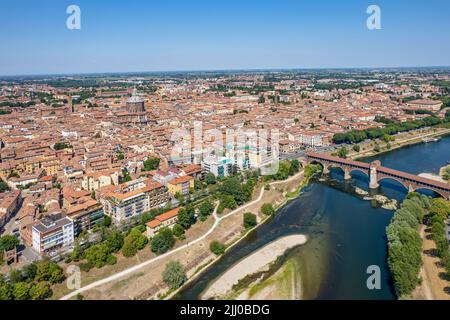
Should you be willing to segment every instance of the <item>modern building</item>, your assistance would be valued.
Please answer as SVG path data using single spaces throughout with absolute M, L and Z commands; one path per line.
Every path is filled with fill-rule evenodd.
M 66 217 L 61 217 L 61 215 L 55 215 L 46 217 L 37 222 L 32 228 L 32 243 L 33 249 L 41 255 L 47 254 L 51 254 L 65 247 L 69 247 L 74 241 L 74 225 L 72 220 Z
M 163 207 L 170 201 L 170 196 L 166 187 L 155 181 L 145 178 L 140 178 L 109 189 L 105 192 L 100 192 L 99 197 L 100 201 L 102 204 L 105 215 L 110 216 L 114 222 L 119 222 L 141 214 L 155 208 Z
M 226 177 L 232 174 L 233 172 L 234 160 L 230 158 L 223 157 L 219 158 L 212 156 L 205 158 L 202 162 L 202 167 L 206 172 L 214 174 L 217 177 Z
M 83 231 L 87 231 L 92 229 L 96 225 L 102 222 L 104 217 L 103 207 L 99 202 L 93 199 L 90 199 L 86 201 L 79 204 L 74 205 L 68 208 L 67 212 L 67 216 L 73 221 L 74 225 L 74 234 L 77 235 Z
M 172 195 L 178 194 L 183 195 L 187 195 L 190 193 L 190 189 L 195 187 L 194 186 L 194 179 L 190 176 L 181 176 L 183 177 L 176 178 L 171 180 L 167 185 L 167 187 L 169 191 Z

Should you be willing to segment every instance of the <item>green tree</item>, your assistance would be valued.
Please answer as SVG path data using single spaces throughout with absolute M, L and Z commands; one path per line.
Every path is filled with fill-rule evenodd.
M 84 255 L 87 262 L 91 267 L 101 268 L 108 264 L 115 264 L 115 258 L 111 254 L 110 248 L 107 243 L 102 243 L 100 244 L 94 245 L 90 247 L 85 251 Z
M 246 201 L 248 199 L 247 198 L 242 185 L 238 177 L 229 177 L 225 178 L 223 182 L 219 188 L 219 190 L 222 194 L 232 196 L 238 205 L 239 205 Z
M 300 168 L 300 166 L 301 166 L 299 161 L 295 159 L 291 161 L 290 171 L 290 175 L 293 175 L 299 172 Z
M 237 205 L 236 201 L 232 195 L 223 195 L 222 197 L 221 195 L 220 207 L 223 209 L 218 213 L 221 213 L 225 207 L 232 210 L 236 208 L 237 208 L 238 205 Z
M 12 283 L 17 283 L 25 281 L 26 279 L 21 270 L 17 269 L 12 269 L 9 274 L 9 278 Z
M 185 232 L 185 229 L 179 224 L 175 224 L 172 231 L 173 231 L 173 235 L 177 237 L 178 238 L 182 238 Z
M 7 282 L 5 280 L 2 274 L 0 274 L 0 300 L 12 300 L 13 296 L 13 287 Z
M 341 158 L 345 158 L 343 159 L 347 158 L 348 153 L 348 149 L 345 147 L 341 147 L 338 151 L 338 156 Z
M 19 240 L 14 236 L 10 235 L 6 235 L 1 237 L 0 238 L 0 252 L 12 250 L 18 246 L 19 244 Z
M 214 206 L 212 202 L 210 200 L 206 200 L 202 202 L 199 207 L 200 218 L 203 220 L 204 220 L 210 215 L 211 215 L 214 210 Z
M 179 211 L 178 218 L 178 222 L 182 227 L 186 229 L 186 230 L 190 228 L 193 223 L 194 223 L 195 211 L 194 207 L 191 205 L 189 205 L 184 208 L 181 208 Z
M 27 265 L 26 265 L 22 268 L 22 272 L 24 275 L 26 279 L 34 280 L 36 278 L 37 270 L 37 266 L 35 263 L 31 263 Z
M 221 255 L 225 252 L 226 246 L 219 242 L 220 241 L 215 240 L 210 243 L 210 248 L 211 252 L 212 252 L 216 255 Z
M 110 227 L 112 223 L 112 221 L 111 217 L 105 215 L 103 218 L 103 220 L 101 224 L 101 226 L 106 227 Z
M 395 289 L 399 297 L 407 297 L 416 287 L 420 281 L 419 274 L 422 263 L 422 240 L 418 231 L 418 227 L 424 216 L 427 201 L 419 194 L 408 194 L 407 199 L 402 203 L 401 208 L 397 210 L 391 222 L 386 230 L 388 241 L 388 263 L 393 277 Z
M 214 174 L 212 173 L 207 173 L 205 177 L 206 183 L 209 185 L 215 184 L 216 182 L 216 178 Z
M 375 145 L 373 149 L 374 151 L 378 153 L 379 152 L 381 151 L 380 145 L 377 143 L 375 143 Z
M 264 203 L 261 208 L 261 212 L 266 215 L 271 215 L 275 214 L 275 211 L 271 203 Z
M 360 146 L 358 145 L 354 145 L 353 148 L 354 151 L 358 153 L 360 152 Z
M 32 285 L 29 291 L 30 298 L 34 300 L 43 300 L 48 298 L 52 296 L 52 291 L 48 282 L 39 282 L 33 285 Z
M 167 228 L 162 228 L 153 238 L 151 242 L 151 251 L 157 254 L 162 254 L 166 252 L 171 248 L 172 248 L 175 242 L 171 229 Z
M 136 227 L 131 230 L 131 232 L 125 237 L 124 242 L 124 243 L 122 247 L 122 254 L 126 257 L 130 257 L 135 255 L 138 251 L 143 249 L 148 242 L 148 240 L 137 227 Z
M 150 157 L 145 161 L 144 162 L 143 171 L 150 171 L 155 170 L 159 168 L 160 160 L 159 158 L 154 157 Z
M 123 169 L 122 170 L 122 177 L 121 182 L 126 183 L 124 182 L 128 182 L 132 180 L 132 178 L 129 173 L 127 169 L 125 168 Z
M 172 290 L 178 289 L 180 287 L 187 281 L 187 277 L 185 272 L 180 262 L 176 261 L 171 261 L 166 264 L 165 270 L 163 272 L 163 280 L 169 287 Z
M 15 300 L 28 300 L 30 297 L 30 293 L 29 295 L 30 289 L 30 284 L 29 284 L 25 282 L 18 282 L 20 283 L 15 283 L 13 286 L 13 296 Z
M 450 181 L 450 166 L 448 166 L 443 170 L 442 177 L 443 179 L 448 181 L 449 179 Z
M 439 198 L 435 198 L 434 200 L 433 198 L 431 205 L 429 209 L 430 214 L 434 215 L 438 215 L 445 219 L 447 219 L 450 214 L 450 202 L 445 200 L 446 199 Z
M 244 228 L 249 229 L 255 227 L 257 224 L 257 218 L 255 214 L 251 213 L 247 212 L 249 213 L 244 213 L 243 220 Z
M 0 193 L 2 193 L 9 190 L 9 188 L 7 184 L 1 179 L 0 180 Z
M 105 243 L 108 248 L 108 251 L 112 253 L 117 252 L 122 248 L 124 242 L 124 238 L 123 235 L 116 229 L 114 228 L 109 230 L 105 236 Z
M 47 259 L 45 259 L 40 261 L 36 262 L 36 274 L 35 281 L 47 281 L 52 284 L 61 283 L 65 278 L 62 268 L 57 264 Z
M 54 150 L 61 150 L 71 148 L 73 147 L 69 144 L 65 142 L 59 142 L 54 145 Z

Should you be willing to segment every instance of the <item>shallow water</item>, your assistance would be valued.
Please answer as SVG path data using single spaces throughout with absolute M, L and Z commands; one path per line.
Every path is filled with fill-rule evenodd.
M 235 263 L 259 248 L 279 237 L 294 233 L 302 233 L 308 235 L 309 239 L 308 243 L 289 252 L 285 260 L 294 259 L 300 264 L 303 299 L 396 299 L 387 264 L 387 246 L 385 230 L 391 219 L 393 212 L 379 208 L 369 201 L 365 201 L 353 192 L 355 186 L 368 191 L 368 178 L 361 173 L 355 172 L 350 182 L 344 182 L 342 170 L 333 169 L 328 180 L 311 183 L 299 197 L 280 210 L 272 220 L 258 228 L 229 251 L 215 264 L 203 273 L 178 295 L 177 299 L 197 299 L 203 290 L 222 273 Z M 416 174 L 427 172 L 436 172 L 450 160 L 450 137 L 445 137 L 440 142 L 410 146 L 363 160 L 369 162 L 378 159 L 384 166 Z M 401 201 L 408 191 L 397 182 L 384 179 L 379 191 L 387 196 Z M 366 283 L 368 277 L 367 268 L 372 265 L 380 266 L 381 275 L 381 290 L 368 290 Z

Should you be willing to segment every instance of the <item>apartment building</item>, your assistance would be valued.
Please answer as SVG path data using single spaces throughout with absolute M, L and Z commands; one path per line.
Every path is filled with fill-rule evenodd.
M 147 223 L 146 224 L 146 234 L 148 238 L 150 238 L 154 236 L 161 228 L 167 227 L 171 228 L 176 224 L 178 220 L 178 216 L 180 208 L 177 208 L 157 216 L 152 220 Z
M 187 195 L 190 193 L 190 189 L 195 187 L 194 186 L 194 179 L 190 176 L 183 176 L 171 180 L 167 185 L 170 194 L 174 195 L 177 194 L 183 195 Z
M 72 220 L 67 217 L 63 217 L 59 214 L 51 216 L 48 216 L 38 221 L 32 228 L 32 243 L 33 249 L 41 255 L 54 253 L 63 248 L 68 247 L 74 242 L 74 225 Z
M 103 206 L 104 213 L 112 218 L 114 222 L 119 222 L 141 214 L 155 208 L 163 207 L 169 202 L 170 196 L 166 187 L 159 183 L 150 179 L 145 178 L 141 178 L 116 186 L 110 186 L 105 188 L 105 190 L 100 189 L 99 196 L 100 202 Z
M 119 172 L 116 170 L 103 170 L 105 171 L 94 172 L 90 172 L 85 174 L 81 183 L 81 186 L 84 190 L 93 191 L 100 189 L 102 187 L 112 185 L 119 185 Z
M 234 160 L 230 158 L 227 158 L 223 157 L 219 158 L 212 156 L 205 158 L 202 162 L 202 167 L 206 172 L 214 174 L 217 177 L 226 177 L 232 174 L 233 170 Z
M 21 192 L 17 190 L 12 191 L 3 193 L 0 193 L 0 228 L 4 226 L 17 211 L 20 206 L 22 197 L 21 196 Z
M 67 209 L 67 216 L 73 221 L 74 225 L 74 234 L 77 235 L 83 231 L 87 231 L 92 229 L 96 225 L 102 222 L 104 217 L 103 207 L 99 202 L 93 199 L 86 199 L 85 201 L 75 205 L 71 206 Z

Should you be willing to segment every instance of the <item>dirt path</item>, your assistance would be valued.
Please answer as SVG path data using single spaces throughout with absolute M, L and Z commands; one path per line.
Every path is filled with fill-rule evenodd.
M 446 271 L 439 265 L 439 259 L 434 255 L 434 251 L 436 248 L 434 241 L 426 237 L 430 235 L 430 233 L 426 231 L 427 226 L 422 226 L 420 233 L 423 240 L 423 252 L 422 250 L 423 267 L 421 271 L 422 280 L 422 284 L 412 297 L 416 299 L 435 300 L 450 300 L 450 295 L 446 291 L 450 286 L 450 282 L 441 278 L 442 273 Z
M 87 295 L 87 298 L 100 299 L 127 299 L 139 297 L 150 295 L 154 297 L 156 294 L 165 291 L 165 285 L 162 283 L 161 274 L 166 263 L 171 260 L 178 260 L 184 263 L 189 277 L 195 274 L 198 267 L 213 260 L 215 257 L 209 250 L 209 242 L 213 240 L 218 240 L 225 243 L 239 236 L 243 230 L 242 223 L 242 215 L 246 212 L 253 212 L 258 214 L 262 203 L 269 202 L 273 203 L 282 198 L 282 193 L 276 190 L 281 185 L 289 190 L 299 183 L 303 178 L 303 171 L 286 180 L 270 183 L 274 187 L 269 191 L 265 191 L 263 186 L 256 199 L 220 217 L 215 213 L 213 215 L 214 223 L 204 234 L 189 241 L 162 255 L 158 256 L 89 284 L 62 297 L 61 300 L 71 299 L 80 294 Z M 115 290 L 114 284 L 128 278 L 137 271 L 141 271 L 145 274 L 138 280 L 126 282 L 126 288 L 130 289 L 125 291 L 125 285 L 120 288 L 120 290 Z M 149 287 L 152 287 L 151 293 L 147 292 Z

